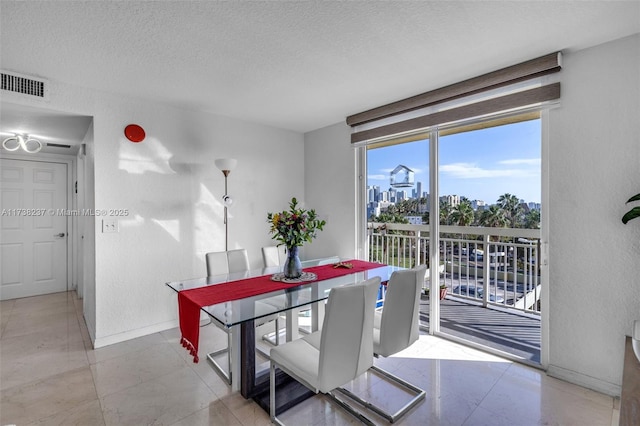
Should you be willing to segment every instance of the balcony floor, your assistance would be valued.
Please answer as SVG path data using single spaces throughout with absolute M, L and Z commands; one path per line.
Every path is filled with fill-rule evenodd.
M 510 354 L 532 363 L 540 364 L 541 328 L 540 319 L 494 309 L 486 308 L 447 297 L 441 301 L 440 310 L 441 319 L 440 332 L 447 334 Z M 420 311 L 421 324 L 428 327 L 429 319 L 429 297 L 422 296 Z

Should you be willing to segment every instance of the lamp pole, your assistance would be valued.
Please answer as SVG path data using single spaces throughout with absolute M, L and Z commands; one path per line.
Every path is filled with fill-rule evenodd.
M 224 204 L 224 214 L 225 236 L 225 251 L 228 251 L 228 209 L 226 201 L 228 196 L 227 183 L 227 178 L 230 172 L 230 170 L 222 170 L 222 171 L 224 175 L 225 189 L 224 198 L 223 196 Z
M 215 159 L 215 164 L 222 172 L 224 176 L 225 181 L 225 189 L 223 198 L 224 210 L 225 239 L 225 251 L 228 251 L 228 206 L 232 203 L 232 199 L 228 194 L 227 180 L 228 176 L 233 168 L 237 165 L 237 160 L 233 159 Z

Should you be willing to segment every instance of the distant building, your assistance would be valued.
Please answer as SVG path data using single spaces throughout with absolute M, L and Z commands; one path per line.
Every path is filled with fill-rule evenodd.
M 367 202 L 369 203 L 377 201 L 375 198 L 375 191 L 373 187 L 371 186 L 370 185 L 367 189 Z
M 383 202 L 379 202 L 378 204 L 380 213 L 378 213 L 378 215 L 381 213 L 386 211 L 387 209 L 388 211 L 389 206 L 394 205 L 394 203 L 385 201 Z
M 381 215 L 380 214 L 380 210 L 379 203 L 377 202 L 371 202 L 367 204 L 367 219 L 369 219 L 372 217 Z
M 430 209 L 430 200 L 427 192 L 420 198 L 425 198 L 426 202 L 418 205 L 418 212 L 421 213 L 425 213 L 429 211 Z
M 484 209 L 486 205 L 485 201 L 481 200 L 472 200 L 471 203 L 472 208 L 475 210 L 482 210 Z
M 416 183 L 416 187 L 413 191 L 413 198 L 421 198 L 422 196 L 422 182 L 418 182 Z
M 405 220 L 406 218 L 409 222 L 409 224 L 418 225 L 424 224 L 421 216 L 405 216 Z
M 460 204 L 460 196 L 458 195 L 448 195 L 440 197 L 440 201 L 446 203 L 452 207 L 454 207 Z

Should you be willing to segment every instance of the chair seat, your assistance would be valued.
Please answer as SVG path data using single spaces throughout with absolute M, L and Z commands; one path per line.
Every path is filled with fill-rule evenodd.
M 285 345 L 272 348 L 270 352 L 271 361 L 281 366 L 286 365 L 288 370 L 294 375 L 302 381 L 306 382 L 317 394 L 318 390 L 318 377 L 319 357 L 320 353 L 319 346 L 319 339 L 315 337 L 308 339 L 312 335 L 320 335 L 320 332 L 316 332 L 302 338 L 289 342 Z

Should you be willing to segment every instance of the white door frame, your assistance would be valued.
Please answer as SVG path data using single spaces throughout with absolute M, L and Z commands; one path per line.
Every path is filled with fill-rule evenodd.
M 17 154 L 2 152 L 0 150 L 0 158 L 41 162 L 48 163 L 61 163 L 67 165 L 67 180 L 66 184 L 67 192 L 67 210 L 72 210 L 76 195 L 73 191 L 73 182 L 77 179 L 76 172 L 76 156 L 41 153 L 33 154 Z M 74 266 L 78 260 L 74 258 L 75 234 L 73 224 L 77 217 L 68 215 L 66 219 L 67 247 L 67 291 L 77 288 L 77 275 Z

